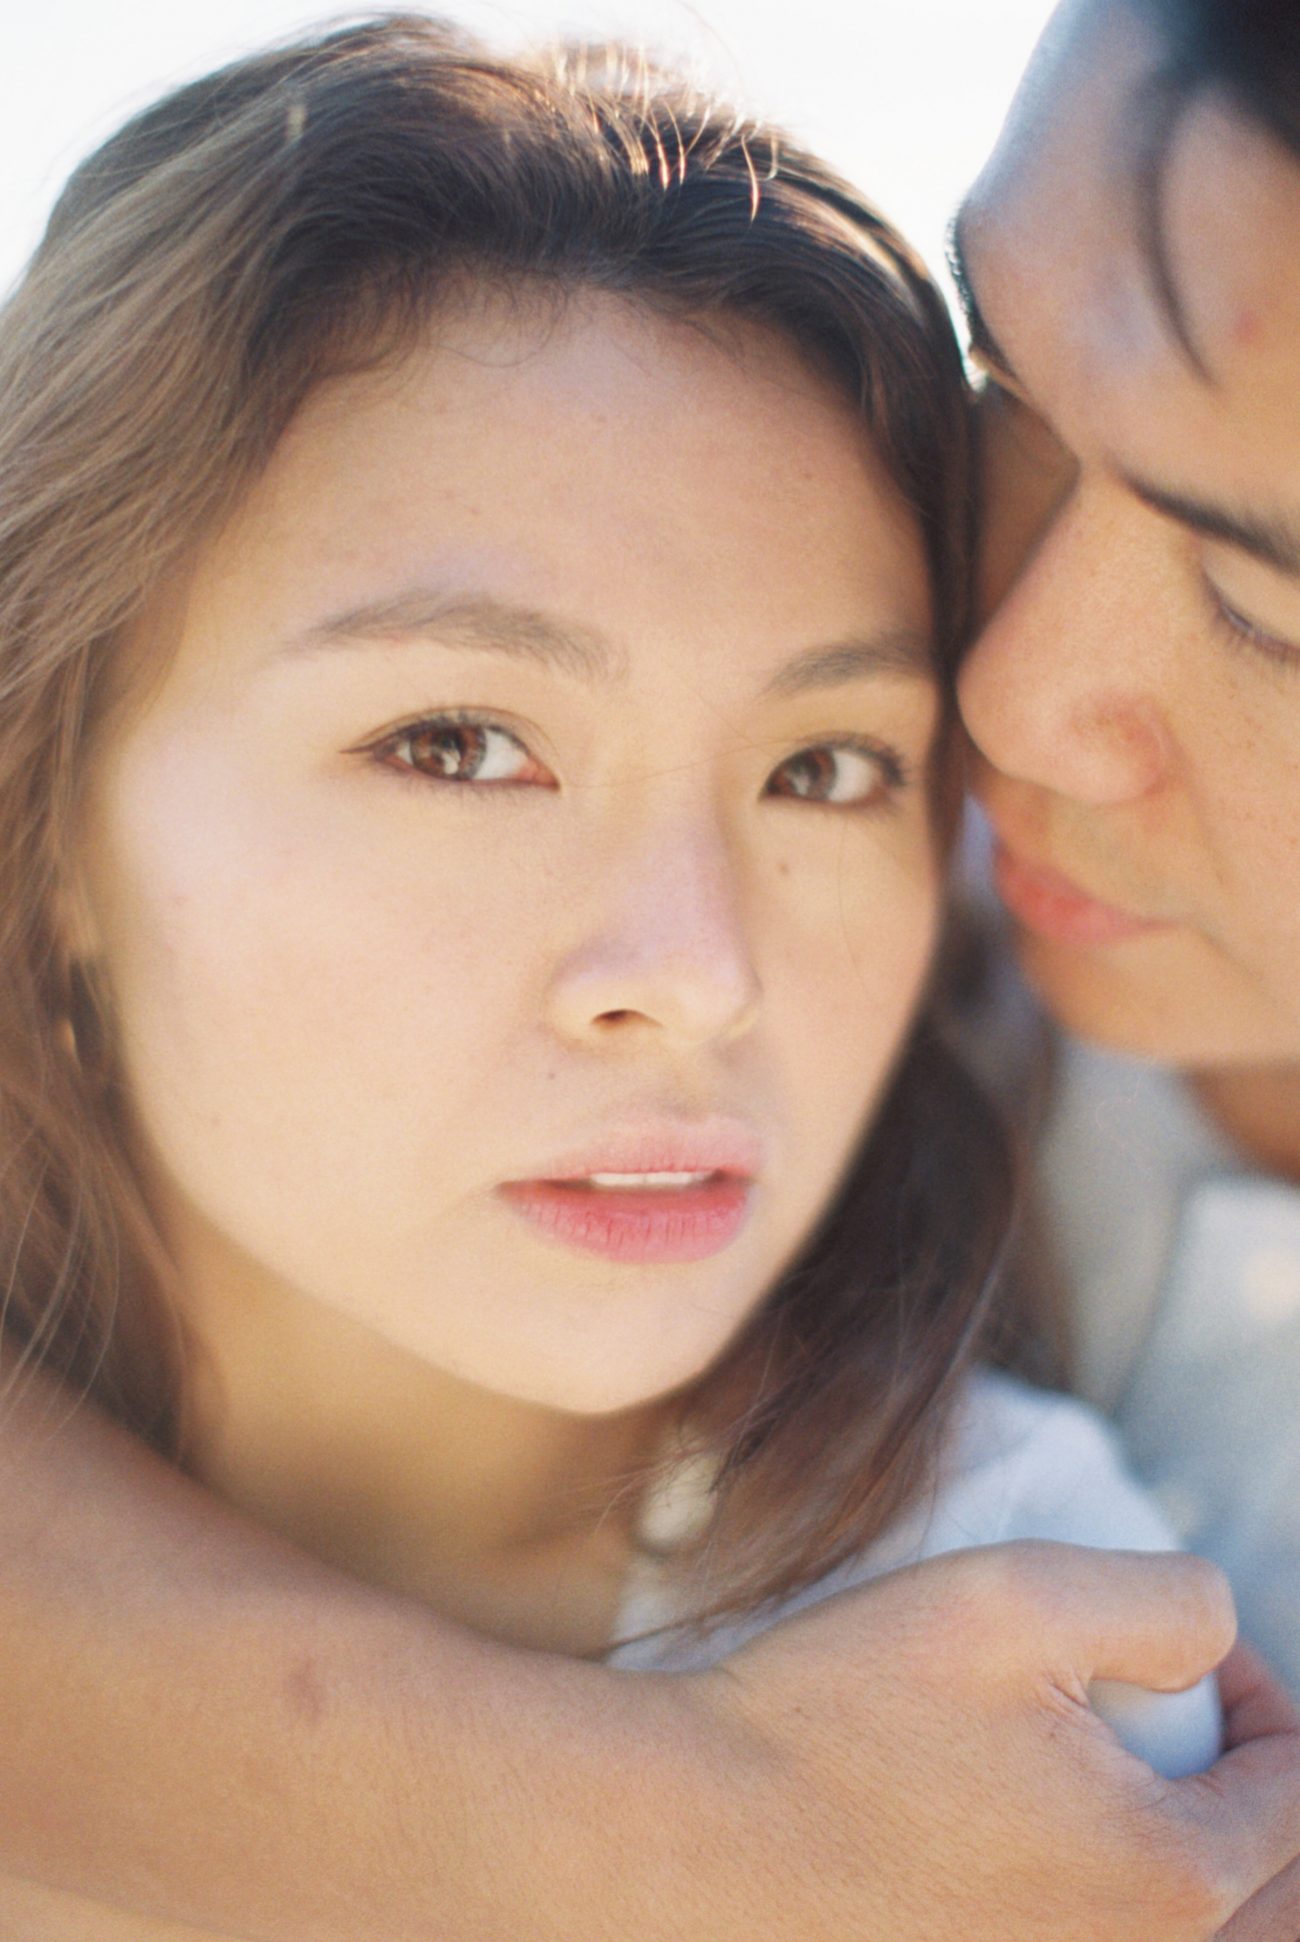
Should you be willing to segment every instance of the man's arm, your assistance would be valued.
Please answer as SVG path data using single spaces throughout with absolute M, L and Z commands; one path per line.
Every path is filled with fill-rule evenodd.
M 1300 1738 L 1283 1729 L 1228 1756 L 1210 1782 L 1159 1783 L 1118 1748 L 1081 1698 L 1093 1674 L 1177 1687 L 1204 1673 L 1228 1645 L 1232 1622 L 1220 1580 L 1194 1563 L 1029 1546 L 940 1558 L 804 1613 L 712 1671 L 686 1678 L 621 1673 L 485 1643 L 410 1603 L 360 1587 L 243 1523 L 86 1409 L 54 1432 L 31 1400 L 0 1418 L 0 1640 L 0 1861 L 19 1877 L 211 1933 L 287 1942 L 604 1938 L 645 1942 L 831 1942 L 854 1932 L 922 1942 L 937 1937 L 1206 1939 L 1300 1851 Z

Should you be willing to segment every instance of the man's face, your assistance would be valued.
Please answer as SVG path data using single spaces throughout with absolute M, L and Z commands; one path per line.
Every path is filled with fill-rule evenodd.
M 982 758 L 978 786 L 999 837 L 999 882 L 1020 931 L 1027 972 L 1068 1027 L 1135 1053 L 1192 1067 L 1300 1060 L 1300 161 L 1217 94 L 1196 96 L 1173 126 L 1155 201 L 1144 200 L 1143 144 L 1151 139 L 1150 80 L 1164 53 L 1156 37 L 1116 0 L 1060 8 L 958 226 L 978 348 L 989 368 L 990 535 L 984 566 L 987 624 L 964 670 L 961 706 Z M 1161 237 L 1185 345 L 1152 268 L 1151 234 Z

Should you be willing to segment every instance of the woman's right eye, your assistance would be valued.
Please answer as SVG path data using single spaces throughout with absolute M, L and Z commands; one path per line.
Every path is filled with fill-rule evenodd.
M 555 788 L 552 774 L 532 756 L 519 738 L 496 722 L 472 715 L 448 714 L 409 723 L 373 746 L 374 755 L 388 766 L 407 772 L 412 779 L 424 779 L 443 784 L 489 787 L 536 786 Z

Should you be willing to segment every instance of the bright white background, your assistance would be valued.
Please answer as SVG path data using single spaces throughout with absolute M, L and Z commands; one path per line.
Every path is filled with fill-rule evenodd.
M 447 12 L 505 46 L 560 30 L 622 34 L 677 57 L 741 102 L 773 116 L 863 186 L 935 262 L 941 250 L 946 219 L 995 135 L 1019 72 L 1050 10 L 1051 0 L 774 0 L 449 0 L 441 7 L 407 2 L 407 11 Z M 127 115 L 166 87 L 251 47 L 338 13 L 329 0 L 18 0 L 5 24 L 0 111 L 0 290 L 12 283 L 32 245 L 69 167 Z

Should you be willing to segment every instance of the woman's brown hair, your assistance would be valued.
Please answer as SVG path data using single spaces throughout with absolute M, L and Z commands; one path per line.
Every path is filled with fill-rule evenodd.
M 451 28 L 422 17 L 385 16 L 247 59 L 173 94 L 139 116 L 76 170 L 0 329 L 0 1254 L 9 1368 L 40 1360 L 183 1462 L 184 1343 L 165 1258 L 121 1140 L 124 1091 L 92 969 L 69 960 L 58 903 L 83 780 L 120 679 L 124 640 L 157 589 L 248 489 L 306 394 L 327 378 L 399 356 L 466 277 L 565 291 L 593 286 L 704 324 L 730 316 L 777 330 L 843 389 L 921 528 L 932 578 L 939 671 L 950 675 L 965 628 L 973 497 L 962 366 L 941 297 L 911 252 L 869 205 L 811 156 L 608 50 L 570 50 L 547 60 L 498 61 Z M 926 1014 L 907 1044 L 877 1122 L 810 1243 L 727 1354 L 682 1401 L 691 1436 L 718 1464 L 709 1602 L 745 1607 L 812 1579 L 877 1533 L 918 1485 L 979 1332 L 1006 1217 L 1009 1173 L 998 1129 Z

